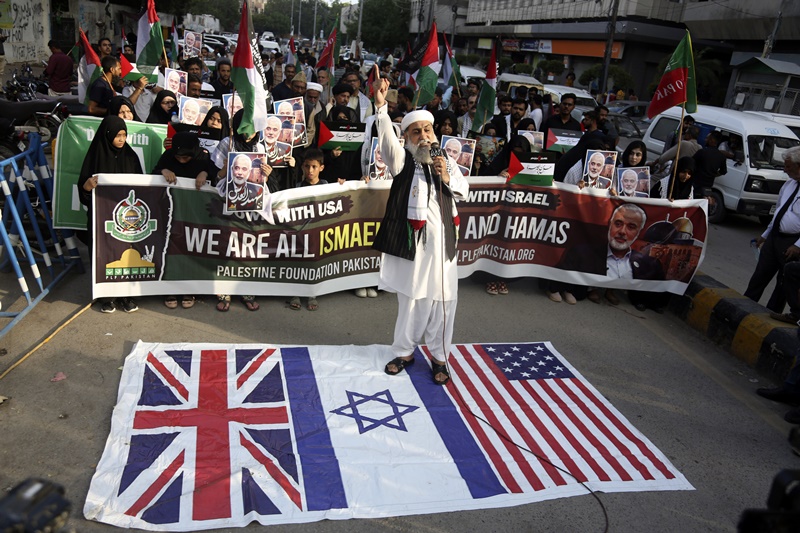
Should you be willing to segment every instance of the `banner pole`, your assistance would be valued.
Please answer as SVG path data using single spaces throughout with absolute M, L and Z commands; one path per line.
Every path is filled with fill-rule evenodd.
M 681 115 L 678 132 L 677 148 L 675 158 L 671 169 L 672 177 L 670 182 L 669 199 L 671 202 L 673 199 L 673 192 L 675 181 L 677 174 L 677 163 L 680 156 L 680 146 L 682 139 L 682 134 L 684 121 L 685 111 L 685 102 L 681 104 Z

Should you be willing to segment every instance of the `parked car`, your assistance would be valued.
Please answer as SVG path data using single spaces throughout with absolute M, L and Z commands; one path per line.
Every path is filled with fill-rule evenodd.
M 784 165 L 782 155 L 789 148 L 800 145 L 800 139 L 786 126 L 755 114 L 710 106 L 698 106 L 697 111 L 690 113 L 701 132 L 700 143 L 710 131 L 720 131 L 724 142 L 733 147 L 735 158 L 727 160 L 727 173 L 716 178 L 711 193 L 714 203 L 709 205 L 709 222 L 720 223 L 728 211 L 757 216 L 762 223 L 767 224 L 775 211 L 778 192 L 787 179 L 783 171 Z M 647 147 L 650 157 L 663 153 L 665 141 L 680 123 L 681 108 L 673 107 L 654 118 L 644 135 L 643 141 Z
M 576 98 L 576 109 L 581 109 L 581 111 L 597 109 L 596 108 L 598 104 L 594 97 L 587 91 L 573 87 L 561 85 L 553 85 L 547 84 L 543 86 L 543 92 L 546 94 L 551 94 L 554 103 L 560 102 L 563 95 L 569 93 L 575 94 Z
M 625 115 L 629 117 L 636 122 L 640 124 L 648 124 L 647 111 L 650 101 L 619 100 L 617 101 L 613 101 L 606 104 L 610 113 L 615 113 Z
M 644 139 L 642 131 L 638 126 L 636 122 L 626 115 L 617 113 L 609 113 L 608 120 L 611 120 L 618 133 L 618 139 L 616 149 L 622 153 L 632 141 Z M 645 159 L 648 157 L 645 153 Z
M 516 96 L 517 87 L 526 87 L 529 92 L 531 88 L 535 88 L 540 92 L 544 89 L 544 85 L 538 80 L 532 76 L 504 73 L 497 78 L 497 90 L 504 92 L 513 98 L 517 97 Z

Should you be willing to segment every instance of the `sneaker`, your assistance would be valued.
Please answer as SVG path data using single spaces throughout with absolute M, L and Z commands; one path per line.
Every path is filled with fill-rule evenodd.
M 126 298 L 128 297 L 122 299 L 121 304 L 122 310 L 127 313 L 131 313 L 136 311 L 140 308 L 138 306 L 132 298 Z
M 551 301 L 558 303 L 562 301 L 562 298 L 559 292 L 554 292 L 546 291 L 546 294 Z
M 365 288 L 360 288 L 355 290 L 355 295 L 360 298 L 366 298 L 367 296 L 367 289 Z
M 116 307 L 115 303 L 113 299 L 110 299 L 104 302 L 103 302 L 100 309 L 102 313 L 109 313 L 107 314 L 113 313 L 116 311 Z
M 368 288 L 367 287 L 366 292 L 367 297 L 372 298 L 376 298 L 378 295 L 377 291 L 373 288 Z

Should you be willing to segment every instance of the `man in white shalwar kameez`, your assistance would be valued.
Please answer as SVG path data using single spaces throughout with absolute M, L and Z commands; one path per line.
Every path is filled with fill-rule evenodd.
M 374 246 L 383 252 L 382 256 L 379 289 L 398 293 L 398 314 L 392 347 L 395 358 L 386 365 L 385 372 L 392 375 L 400 373 L 406 366 L 414 363 L 414 349 L 424 341 L 433 356 L 433 380 L 442 386 L 450 380 L 445 360 L 451 348 L 454 318 L 456 309 L 458 281 L 455 249 L 458 230 L 458 218 L 454 198 L 466 198 L 469 184 L 458 170 L 456 163 L 445 154 L 431 159 L 430 146 L 437 140 L 433 131 L 433 117 L 428 111 L 415 111 L 406 115 L 401 126 L 405 139 L 405 148 L 401 146 L 392 126 L 385 103 L 390 80 L 377 78 L 375 84 L 376 120 L 380 150 L 389 171 L 394 177 L 386 214 Z

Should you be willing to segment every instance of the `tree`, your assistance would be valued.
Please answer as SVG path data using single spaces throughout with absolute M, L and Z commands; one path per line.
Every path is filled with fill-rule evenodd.
M 635 81 L 631 75 L 621 66 L 613 64 L 609 66 L 609 86 L 621 88 L 625 90 L 635 87 Z M 602 70 L 603 66 L 602 63 L 598 63 L 584 71 L 578 79 L 579 84 L 585 86 L 589 86 L 594 80 L 598 80 L 598 87 L 601 82 Z
M 363 13 L 361 29 L 361 37 L 365 47 L 374 50 L 382 50 L 386 48 L 393 50 L 399 46 L 404 49 L 406 43 L 409 39 L 408 24 L 411 14 L 411 0 L 363 0 Z M 355 38 L 358 32 L 358 14 L 347 27 L 347 35 Z

